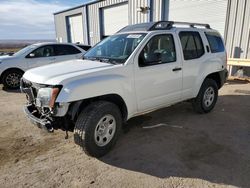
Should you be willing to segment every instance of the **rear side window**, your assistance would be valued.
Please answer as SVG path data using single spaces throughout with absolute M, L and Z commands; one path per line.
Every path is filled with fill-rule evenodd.
M 224 46 L 223 41 L 219 34 L 214 32 L 206 32 L 205 34 L 209 43 L 210 47 L 212 53 L 224 52 L 225 50 Z
M 179 35 L 181 42 L 183 52 L 185 61 L 186 60 L 189 60 L 199 58 L 204 54 L 204 47 L 202 41 L 202 40 L 199 33 L 198 32 L 186 31 L 184 32 L 180 32 Z
M 55 52 L 57 56 L 65 55 L 69 55 L 81 53 L 81 51 L 74 47 L 70 45 L 55 45 Z

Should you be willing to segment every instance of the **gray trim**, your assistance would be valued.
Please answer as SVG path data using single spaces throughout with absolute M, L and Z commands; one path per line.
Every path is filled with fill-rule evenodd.
M 104 35 L 104 23 L 103 12 L 103 8 L 107 8 L 106 7 L 103 7 L 99 8 L 98 12 L 99 10 L 99 16 L 98 14 L 99 17 L 99 21 L 100 19 L 99 24 L 99 29 L 100 27 L 99 32 L 100 30 L 99 34 L 100 40 L 102 40 Z M 108 5 L 107 7 L 109 7 Z
M 93 4 L 98 3 L 102 1 L 105 1 L 103 0 L 97 0 L 87 3 L 85 3 L 81 5 L 77 6 L 67 9 L 53 13 L 55 15 L 65 12 L 80 8 L 85 6 Z
M 229 19 L 230 15 L 231 3 L 232 0 L 228 0 L 227 8 L 226 19 L 225 23 L 224 36 L 224 40 L 226 44 L 227 42 L 228 29 Z
M 168 21 L 169 19 L 169 2 L 170 4 L 169 0 L 162 0 L 162 6 L 161 4 L 162 7 L 161 20 Z
M 153 13 L 154 5 L 153 0 L 149 0 L 149 4 L 148 2 L 149 6 L 150 9 L 149 10 L 149 22 L 153 22 Z
M 89 22 L 88 9 L 86 5 L 84 8 L 83 6 L 83 27 L 84 43 L 85 43 L 89 45 L 90 44 L 89 31 Z

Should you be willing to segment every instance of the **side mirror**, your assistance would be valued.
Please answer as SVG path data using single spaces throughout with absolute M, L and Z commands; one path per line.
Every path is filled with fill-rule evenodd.
M 35 54 L 34 53 L 30 53 L 28 57 L 31 58 L 35 57 Z

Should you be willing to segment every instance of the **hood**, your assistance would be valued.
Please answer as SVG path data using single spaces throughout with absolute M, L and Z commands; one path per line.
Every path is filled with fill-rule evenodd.
M 79 76 L 109 68 L 113 67 L 114 65 L 109 64 L 96 61 L 84 60 L 69 60 L 71 61 L 66 61 L 59 63 L 57 63 L 40 67 L 28 70 L 23 76 L 23 78 L 32 82 L 40 84 L 46 84 L 51 85 L 62 84 L 63 80 L 70 79 L 74 77 Z
M 15 56 L 4 55 L 2 56 L 0 56 L 0 62 L 2 60 L 13 59 L 14 57 Z

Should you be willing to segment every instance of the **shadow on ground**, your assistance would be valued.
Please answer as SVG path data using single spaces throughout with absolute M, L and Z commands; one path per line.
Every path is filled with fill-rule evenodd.
M 21 90 L 19 89 L 8 89 L 2 86 L 1 88 L 0 86 L 0 90 L 1 89 L 6 92 L 13 93 L 21 93 Z
M 164 178 L 172 176 L 176 177 L 197 178 L 217 183 L 242 187 L 250 187 L 250 99 L 250 95 L 229 95 L 219 97 L 217 105 L 213 112 L 203 115 L 193 113 L 190 103 L 183 103 L 151 113 L 147 115 L 131 119 L 128 123 L 127 128 L 128 132 L 122 135 L 115 148 L 108 154 L 102 158 L 100 160 L 110 165 L 129 170 L 147 174 L 161 178 Z M 154 125 L 160 125 L 159 127 L 149 128 Z

